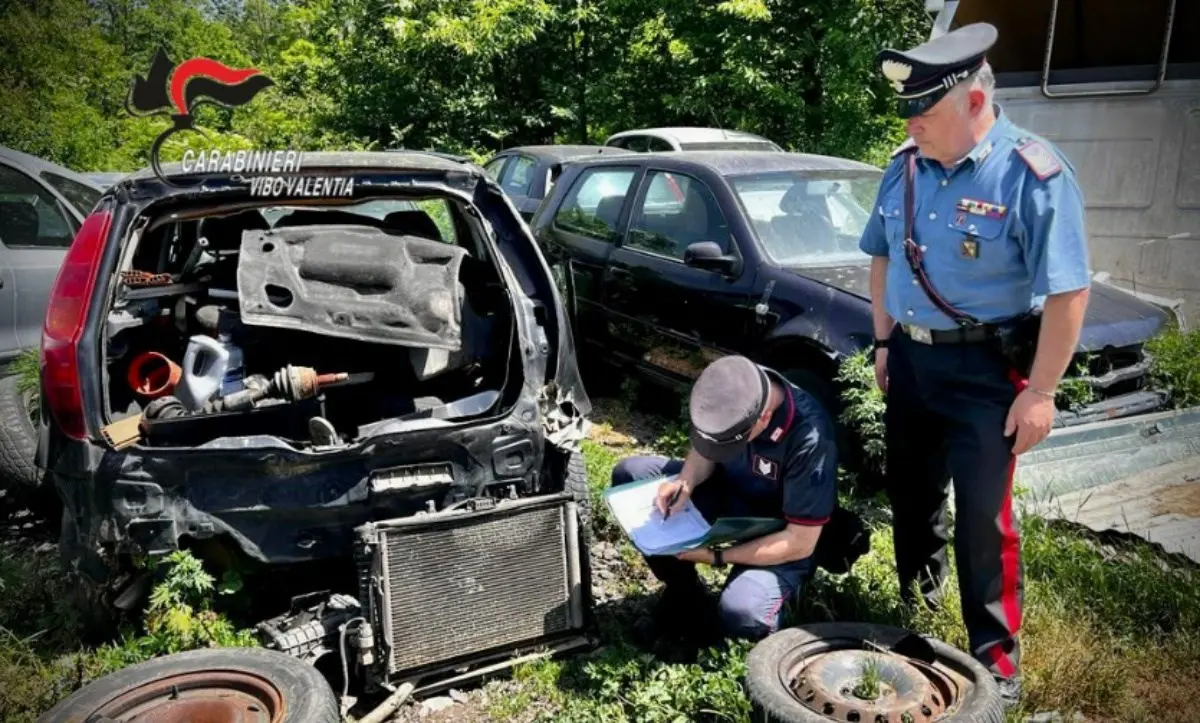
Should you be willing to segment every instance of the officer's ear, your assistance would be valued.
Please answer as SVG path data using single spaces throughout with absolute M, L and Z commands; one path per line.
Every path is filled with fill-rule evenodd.
M 987 107 L 987 98 L 983 89 L 976 85 L 970 88 L 967 95 L 968 103 L 968 111 L 971 117 L 979 116 Z

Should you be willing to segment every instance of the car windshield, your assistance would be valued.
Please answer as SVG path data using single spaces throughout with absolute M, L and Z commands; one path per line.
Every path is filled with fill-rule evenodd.
M 878 172 L 837 172 L 787 171 L 736 176 L 729 180 L 766 252 L 778 264 L 788 266 L 824 266 L 863 262 L 866 258 L 858 245 L 863 230 L 870 216 L 880 176 Z

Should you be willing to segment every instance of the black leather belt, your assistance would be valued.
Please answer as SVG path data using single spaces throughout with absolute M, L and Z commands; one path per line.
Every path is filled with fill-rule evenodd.
M 901 324 L 900 328 L 904 334 L 915 341 L 925 344 L 953 344 L 976 343 L 988 341 L 994 338 L 1000 327 L 994 324 L 985 324 L 980 326 L 947 330 L 930 329 L 908 324 Z

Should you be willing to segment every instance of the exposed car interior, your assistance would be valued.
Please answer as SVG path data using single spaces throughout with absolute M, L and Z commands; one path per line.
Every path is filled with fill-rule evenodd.
M 145 445 L 200 446 L 230 436 L 276 437 L 297 445 L 336 447 L 415 424 L 428 426 L 482 414 L 501 405 L 505 388 L 520 387 L 520 360 L 515 351 L 515 324 L 504 284 L 474 226 L 449 198 L 424 200 L 380 199 L 336 208 L 325 205 L 266 206 L 188 210 L 152 216 L 124 250 L 116 292 L 108 318 L 104 359 L 107 412 L 112 421 L 139 415 Z

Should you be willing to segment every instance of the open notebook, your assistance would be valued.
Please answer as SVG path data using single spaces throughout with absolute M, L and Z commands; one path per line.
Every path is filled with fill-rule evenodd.
M 609 488 L 604 493 L 604 499 L 617 522 L 644 555 L 673 555 L 689 549 L 712 546 L 754 538 L 782 529 L 786 525 L 782 519 L 751 517 L 729 517 L 719 518 L 710 524 L 690 501 L 665 520 L 655 504 L 659 484 L 676 479 L 674 475 L 641 481 Z

